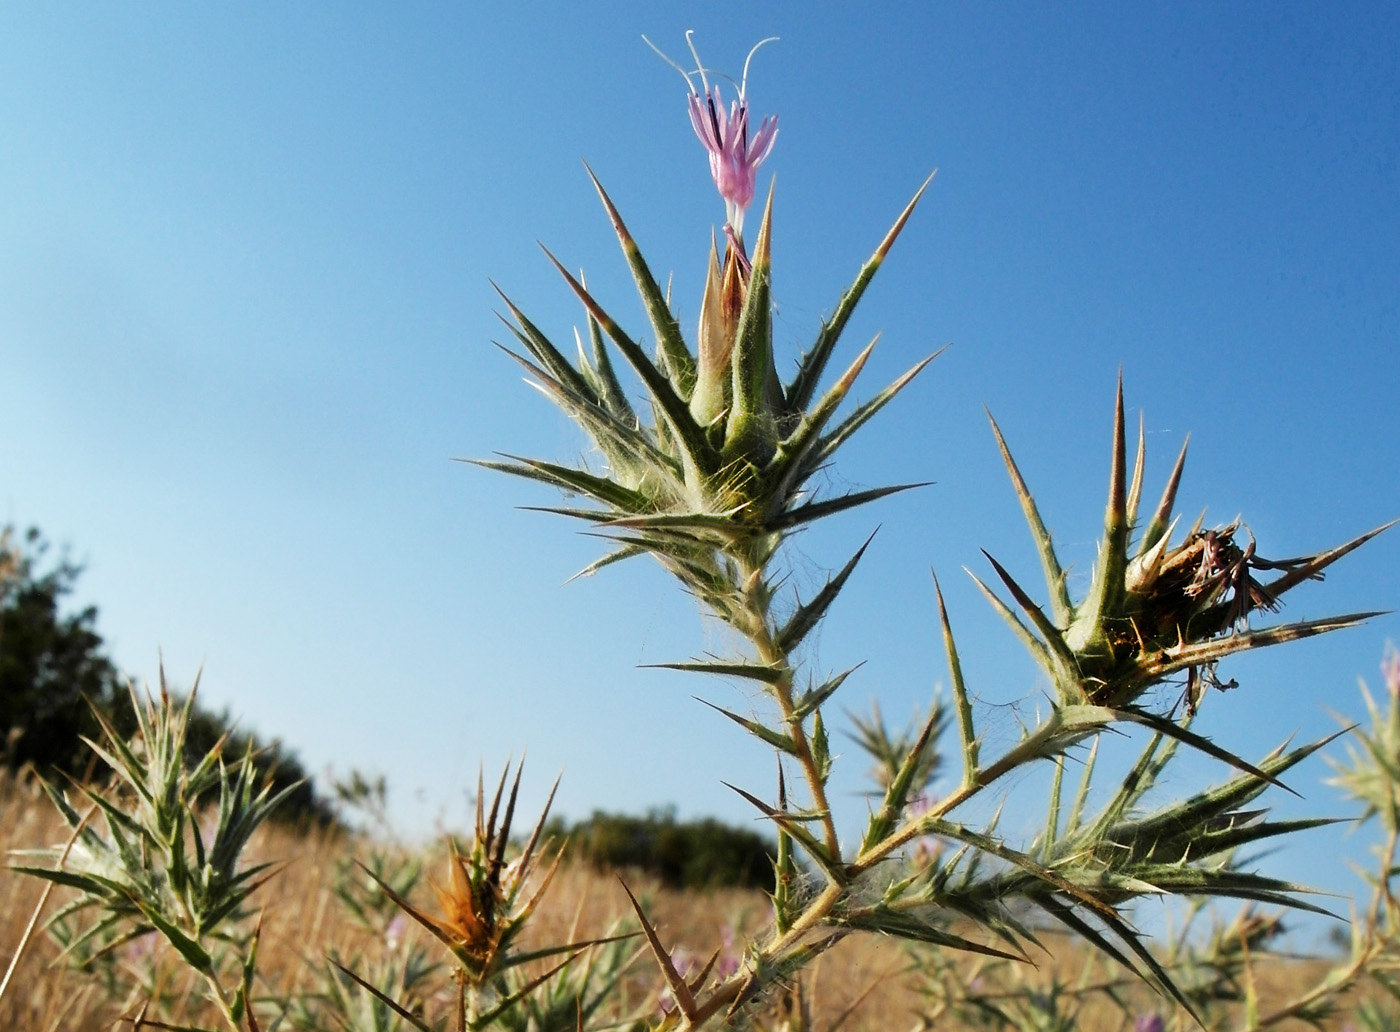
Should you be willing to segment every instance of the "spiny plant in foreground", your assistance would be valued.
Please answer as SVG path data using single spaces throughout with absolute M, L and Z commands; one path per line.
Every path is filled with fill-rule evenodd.
M 1260 907 L 1269 903 L 1298 906 L 1285 895 L 1297 889 L 1248 872 L 1239 850 L 1269 837 L 1327 823 L 1314 820 L 1271 822 L 1252 803 L 1266 783 L 1247 773 L 1189 800 L 1134 818 L 1136 803 L 1152 786 L 1177 742 L 1157 735 L 1109 801 L 1092 820 L 1082 816 L 1097 749 L 1091 750 L 1067 818 L 1061 803 L 1062 759 L 1052 784 L 1047 827 L 1037 843 L 1041 859 L 1087 850 L 1114 868 L 1113 854 L 1122 854 L 1130 864 L 1141 864 L 1124 843 L 1143 841 L 1144 835 L 1126 832 L 1135 824 L 1155 827 L 1149 862 L 1169 859 L 1179 846 L 1188 808 L 1199 809 L 1212 823 L 1201 853 L 1216 849 L 1221 860 L 1203 873 L 1214 880 L 1211 895 L 1243 898 L 1245 906 L 1227 923 L 1206 908 L 1204 895 L 1190 899 L 1184 922 L 1153 951 L 1160 968 L 1190 1003 L 1201 1028 L 1250 1032 L 1300 1020 L 1316 1028 L 1335 1027 L 1347 1007 L 1353 1008 L 1347 1026 L 1377 1032 L 1394 1028 L 1400 1009 L 1400 916 L 1394 888 L 1400 784 L 1400 659 L 1392 648 L 1382 666 L 1388 689 L 1383 707 L 1361 686 L 1370 726 L 1353 729 L 1346 761 L 1331 761 L 1337 772 L 1333 782 L 1349 799 L 1364 806 L 1357 825 L 1377 817 L 1386 835 L 1376 850 L 1376 867 L 1364 876 L 1373 888 L 1369 908 L 1353 918 L 1348 951 L 1322 970 L 1299 966 L 1297 957 L 1284 951 L 1282 911 Z M 916 989 L 925 1000 L 920 1028 L 934 1029 L 948 1015 L 967 1025 L 1000 1032 L 1101 1027 L 1115 1012 L 1136 1029 L 1167 1029 L 1160 1009 L 1145 1005 L 1128 980 L 1104 966 L 1093 952 L 1084 956 L 1076 971 L 982 959 L 969 968 L 936 951 L 909 949 Z M 1260 765 L 1275 776 L 1325 743 L 1328 739 L 1286 752 L 1280 749 Z M 1170 863 L 1164 877 L 1141 865 L 1136 873 L 1159 889 L 1174 879 L 1203 875 Z M 1108 829 L 1105 835 L 1082 833 L 1097 824 Z M 1199 927 L 1209 914 L 1213 923 L 1203 936 Z M 1066 873 L 1081 865 L 1077 859 L 1057 870 Z M 1193 1027 L 1179 1016 L 1171 1028 Z
M 542 837 L 557 781 L 534 828 L 518 854 L 508 852 L 523 763 L 517 766 L 503 813 L 501 809 L 509 769 L 503 772 L 487 813 L 480 777 L 478 783 L 475 835 L 471 848 L 463 853 L 454 839 L 448 842 L 448 883 L 435 887 L 439 913 L 435 915 L 416 906 L 368 866 L 362 869 L 391 902 L 445 946 L 456 990 L 455 1027 L 458 1032 L 491 1028 L 517 1028 L 548 1032 L 572 1032 L 583 1029 L 613 991 L 626 965 L 618 946 L 634 936 L 624 935 L 523 949 L 518 940 L 545 895 L 562 860 L 563 850 L 556 850 L 547 867 L 539 870 L 549 847 Z M 440 1020 L 435 1024 L 386 991 L 384 982 L 365 977 L 331 957 L 331 964 L 409 1026 L 424 1032 L 446 1027 Z M 593 947 L 605 947 L 599 960 L 582 958 Z M 537 973 L 538 963 L 548 961 L 546 969 Z
M 222 741 L 193 763 L 186 760 L 186 736 L 198 685 L 180 705 L 171 700 L 162 677 L 158 701 L 129 688 L 138 730 L 130 740 L 121 735 L 95 707 L 106 744 L 87 743 L 113 771 L 113 786 L 106 790 L 81 786 L 77 791 L 92 804 L 84 815 L 67 792 L 45 782 L 47 793 L 72 832 L 70 844 L 32 852 L 50 859 L 52 867 L 18 866 L 13 869 L 77 891 L 75 896 L 50 919 L 50 925 L 63 926 L 78 914 L 92 913 L 91 922 L 65 945 L 70 952 L 97 941 L 103 954 L 147 935 L 159 934 L 200 978 L 226 1027 L 233 1032 L 258 1032 L 259 1026 L 251 1007 L 260 925 L 249 927 L 248 899 L 274 873 L 271 861 L 244 867 L 239 860 L 252 834 L 297 785 L 275 793 L 260 781 L 251 751 L 230 764 L 222 756 Z M 211 819 L 201 819 L 200 799 L 216 787 L 219 797 Z M 143 1011 L 137 1019 L 152 1027 L 169 1027 Z M 93 812 L 100 812 L 106 834 L 91 826 Z
M 1043 667 L 1054 691 L 1050 712 L 1002 755 L 985 763 L 946 609 L 938 598 L 964 766 L 958 788 L 911 810 L 941 718 L 938 709 L 901 751 L 856 848 L 841 843 L 828 794 L 832 757 L 823 708 L 852 672 L 803 677 L 796 655 L 852 575 L 868 541 L 814 596 L 783 606 L 781 544 L 798 529 L 913 485 L 879 488 L 821 499 L 810 484 L 846 441 L 911 381 L 929 358 L 842 418 L 837 417 L 875 343 L 869 344 L 824 392 L 818 392 L 844 327 L 926 187 L 921 187 L 841 298 L 786 384 L 775 373 L 771 308 L 772 190 L 750 256 L 741 233 L 758 166 L 772 150 L 778 119 L 768 117 L 750 137 L 747 68 L 729 109 L 691 46 L 697 69 L 686 71 L 689 115 L 726 208 L 724 260 L 713 242 L 693 350 L 686 342 L 673 308 L 612 201 L 593 178 L 656 335 L 654 356 L 618 324 L 578 278 L 548 256 L 583 305 L 588 345 L 578 333 L 575 362 L 507 298 L 507 327 L 528 356 L 511 351 L 540 389 L 588 434 L 603 460 L 600 470 L 511 456 L 481 464 L 588 498 L 593 506 L 549 509 L 591 523 L 618 546 L 583 572 L 646 553 L 660 561 L 704 607 L 748 642 L 747 654 L 662 665 L 746 680 L 762 688 L 774 711 L 765 719 L 714 707 L 779 755 L 778 787 L 773 801 L 735 789 L 774 823 L 778 836 L 772 931 L 728 978 L 684 977 L 638 906 L 637 913 L 677 1007 L 666 1026 L 695 1028 L 713 1019 L 741 1020 L 751 1002 L 854 931 L 877 932 L 998 958 L 1028 960 L 1039 941 L 1014 904 L 1027 902 L 1193 1009 L 1120 911 L 1142 894 L 1253 895 L 1304 908 L 1296 886 L 1241 875 L 1215 859 L 1235 846 L 1303 826 L 1247 820 L 1236 808 L 1317 746 L 1275 754 L 1254 765 L 1189 730 L 1189 720 L 1220 658 L 1356 624 L 1370 613 L 1248 631 L 1246 619 L 1372 536 L 1306 558 L 1269 563 L 1238 542 L 1241 526 L 1192 531 L 1181 545 L 1170 545 L 1172 507 L 1181 461 L 1147 526 L 1137 527 L 1144 450 L 1128 483 L 1120 384 L 1104 536 L 1089 594 L 1076 604 L 1032 498 L 1007 451 L 1006 460 L 1041 554 L 1051 598 L 1048 615 L 994 562 L 1028 624 L 989 590 L 987 595 Z M 974 829 L 953 818 L 955 810 L 1013 770 L 1051 760 L 1122 722 L 1148 725 L 1157 735 L 1141 763 L 1157 771 L 1175 752 L 1161 741 L 1186 743 L 1240 769 L 1227 785 L 1146 816 L 1130 812 L 1139 797 L 1130 790 L 1116 812 L 1049 830 L 1043 840 L 1017 849 L 991 828 Z M 930 835 L 958 843 L 958 853 L 908 877 L 893 864 L 905 847 Z M 1143 707 L 1144 693 L 1182 671 L 1187 675 L 1188 715 L 1181 720 Z M 607 341 L 637 375 L 646 404 L 634 406 L 616 372 Z M 789 800 L 785 767 L 800 770 L 806 798 Z M 951 929 L 952 914 L 982 933 L 977 940 Z

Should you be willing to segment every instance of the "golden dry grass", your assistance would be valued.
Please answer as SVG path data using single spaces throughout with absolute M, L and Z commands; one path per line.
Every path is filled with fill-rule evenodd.
M 288 861 L 286 868 L 257 894 L 265 916 L 260 962 L 266 996 L 282 999 L 312 990 L 328 949 L 347 957 L 379 948 L 373 937 L 345 918 L 333 891 L 337 860 L 368 844 L 328 833 L 304 834 L 271 827 L 250 846 L 250 862 L 268 859 Z M 847 939 L 829 952 L 803 978 L 803 991 L 820 1031 L 855 1004 L 844 1030 L 908 1030 L 930 1015 L 907 974 L 910 954 L 894 940 L 864 936 Z M 0 1030 L 7 1032 L 93 1032 L 131 1025 L 120 1020 L 139 1010 L 139 995 L 111 998 L 95 980 L 54 962 L 59 950 L 40 930 L 29 945 L 0 1004 Z M 644 901 L 664 943 L 704 957 L 722 945 L 729 930 L 738 942 L 764 925 L 766 900 L 760 893 L 739 891 L 675 892 L 630 876 L 629 885 Z M 531 924 L 531 940 L 543 943 L 604 934 L 630 911 L 617 877 L 566 865 Z M 0 777 L 0 849 L 7 851 L 64 843 L 68 832 L 35 784 Z M 148 943 L 123 951 L 122 960 L 153 973 L 158 990 L 168 995 L 180 1020 L 215 1025 L 214 1015 L 201 1007 L 195 982 L 173 957 Z M 0 870 L 0 968 L 7 967 L 44 888 L 39 880 Z M 1315 965 L 1289 964 L 1261 969 L 1260 988 L 1265 1001 L 1283 999 L 1316 976 Z M 1032 983 L 1056 971 L 1071 978 L 1084 968 L 1085 951 L 1064 939 L 1046 939 L 1053 956 L 1038 958 L 1039 968 L 1028 973 Z M 1132 1027 L 1120 1010 L 1101 998 L 1081 1011 L 1080 1029 L 1119 1029 Z M 639 1004 L 653 998 L 659 982 L 650 959 L 642 956 L 633 967 L 628 994 Z M 1143 1011 L 1165 1006 L 1136 985 L 1128 994 Z M 445 870 L 440 849 L 433 849 L 427 876 L 440 879 Z M 958 977 L 976 978 L 975 961 L 960 961 Z M 792 1002 L 778 992 L 769 1003 L 775 1013 Z M 45 911 L 50 914 L 66 890 L 56 890 Z M 944 1015 L 937 1028 L 964 1028 Z M 1100 965 L 1098 974 L 1112 978 L 1115 973 Z

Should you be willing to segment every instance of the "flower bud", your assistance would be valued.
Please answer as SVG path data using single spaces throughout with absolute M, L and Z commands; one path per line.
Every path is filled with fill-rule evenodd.
M 739 319 L 747 289 L 747 278 L 731 243 L 726 249 L 722 273 L 713 234 L 708 273 L 699 318 L 697 380 L 690 404 L 691 413 L 701 426 L 710 426 L 729 410 L 731 396 L 730 360 Z

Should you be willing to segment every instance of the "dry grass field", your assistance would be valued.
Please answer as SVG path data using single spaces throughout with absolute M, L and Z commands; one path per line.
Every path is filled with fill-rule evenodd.
M 257 895 L 265 922 L 260 953 L 261 994 L 267 1000 L 291 1000 L 316 992 L 324 983 L 327 952 L 368 967 L 385 949 L 385 939 L 350 921 L 334 887 L 343 881 L 346 856 L 365 855 L 376 844 L 342 835 L 269 828 L 253 842 L 251 859 L 284 861 L 286 866 Z M 200 1004 L 200 987 L 172 953 L 150 936 L 114 951 L 124 995 L 58 960 L 59 948 L 40 930 L 29 943 L 0 1004 L 0 1028 L 10 1032 L 84 1032 L 133 1027 L 129 1020 L 153 993 L 166 1001 L 165 1019 L 213 1027 L 217 1019 Z M 800 990 L 776 993 L 768 1002 L 766 1028 L 801 1029 L 795 1002 L 799 991 L 813 1029 L 892 1030 L 976 1027 L 941 1009 L 922 992 L 911 949 L 883 936 L 854 936 L 838 944 L 803 975 Z M 703 958 L 761 929 L 767 916 L 766 898 L 760 893 L 736 891 L 675 892 L 629 876 L 629 886 L 643 898 L 663 941 L 680 957 Z M 618 877 L 567 864 L 561 869 L 529 931 L 541 944 L 605 935 L 631 914 Z M 5 852 L 66 841 L 66 830 L 35 783 L 0 782 L 0 846 Z M 1048 991 L 1057 973 L 1065 984 L 1110 984 L 1123 976 L 1065 938 L 1046 938 L 1047 954 L 1015 977 L 998 976 L 1026 998 Z M 1104 993 L 1089 994 L 1078 1010 L 1078 1029 L 1130 1029 L 1136 1017 L 1171 1010 L 1139 984 L 1123 980 L 1118 1006 Z M 0 874 L 0 964 L 8 966 L 44 889 L 41 882 L 6 870 Z M 1259 962 L 1256 974 L 1262 999 L 1282 999 L 1321 973 L 1323 967 L 1305 962 Z M 639 949 L 621 989 L 630 1012 L 658 1016 L 659 979 L 652 961 Z M 971 986 L 994 974 L 985 961 L 961 959 L 942 976 Z M 425 876 L 414 897 L 431 907 L 431 885 L 443 868 L 443 850 L 431 845 L 425 851 Z M 451 987 L 438 971 L 437 1002 L 443 1014 L 450 1009 Z M 422 934 L 413 926 L 398 922 L 389 938 Z M 47 903 L 46 915 L 59 906 L 67 890 L 57 889 Z M 423 935 L 429 954 L 436 944 Z

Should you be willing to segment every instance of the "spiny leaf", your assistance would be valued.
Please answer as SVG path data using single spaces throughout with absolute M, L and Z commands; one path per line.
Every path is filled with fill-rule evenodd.
M 811 738 L 811 749 L 813 764 L 820 782 L 824 785 L 829 778 L 831 769 L 831 759 L 829 741 L 821 711 L 817 710 L 813 716 L 813 726 Z
M 1133 473 L 1127 496 L 1126 511 L 1126 521 L 1130 529 L 1136 524 L 1145 470 L 1145 419 L 1140 411 L 1139 416 L 1139 428 Z
M 784 753 L 799 757 L 799 752 L 791 737 L 768 727 L 757 721 L 745 718 L 727 709 L 697 698 L 698 701 L 724 715 L 763 741 Z
M 521 505 L 516 507 L 520 511 L 546 513 L 576 519 L 595 524 L 606 523 L 613 518 L 612 514 L 605 510 L 595 509 L 583 509 L 564 506 L 543 506 Z
M 1071 808 L 1066 824 L 1066 833 L 1072 833 L 1078 829 L 1085 804 L 1087 799 L 1093 773 L 1096 763 L 1100 739 L 1096 736 L 1091 743 L 1081 776 L 1080 784 Z
M 798 873 L 796 861 L 793 854 L 791 836 L 780 826 L 776 826 L 777 847 L 774 859 L 774 890 L 772 896 L 774 924 L 778 934 L 786 933 L 790 926 L 792 916 L 789 912 L 791 901 L 791 889 L 796 883 Z M 778 777 L 778 808 L 784 811 L 787 807 L 787 798 L 781 756 L 777 759 Z
M 1073 909 L 1050 895 L 1036 900 L 1037 904 L 1052 916 L 1059 920 L 1083 939 L 1138 977 L 1146 979 L 1137 968 L 1118 948 L 1097 929 L 1075 913 Z
M 784 654 L 791 653 L 822 618 L 845 584 L 874 537 L 872 533 L 837 575 L 829 580 L 825 586 L 808 602 L 800 606 L 775 637 L 775 647 Z
M 995 420 L 987 410 L 987 417 L 1033 538 L 1042 564 L 1055 622 L 1060 627 L 1068 627 L 1073 617 L 1073 608 L 1069 595 L 1065 573 L 1055 553 L 1051 536 L 1044 524 L 1034 500 Z
M 8 869 L 15 872 L 33 876 L 97 896 L 111 894 L 120 898 L 125 896 L 128 887 L 118 882 L 93 875 L 75 873 L 67 871 L 21 865 L 12 865 Z
M 834 922 L 846 927 L 895 936 L 902 939 L 925 942 L 930 944 L 1001 959 L 1020 962 L 1026 958 L 942 930 L 912 916 L 882 905 L 877 905 L 837 915 Z
M 921 766 L 935 730 L 943 720 L 944 712 L 939 706 L 935 706 L 916 740 L 912 743 L 897 772 L 890 782 L 880 809 L 871 815 L 861 847 L 862 854 L 873 848 L 889 834 L 898 818 L 908 804 L 908 796 L 915 774 Z
M 793 418 L 806 410 L 818 386 L 831 353 L 854 309 L 936 173 L 936 169 L 920 187 L 841 299 L 830 321 L 825 323 L 814 345 L 801 359 L 798 371 L 785 394 L 785 408 L 788 415 Z
M 792 719 L 801 720 L 817 710 L 839 689 L 847 677 L 864 664 L 861 663 L 840 673 L 818 686 L 807 691 L 797 699 L 792 712 Z
M 519 953 L 513 953 L 506 961 L 502 969 L 506 969 L 549 958 L 573 951 L 575 957 L 587 949 L 592 947 L 634 938 L 640 933 L 629 933 L 587 940 L 576 941 Z
M 1050 793 L 1050 802 L 1047 810 L 1046 825 L 1041 837 L 1042 854 L 1048 855 L 1049 848 L 1059 837 L 1059 824 L 1062 784 L 1064 771 L 1064 754 L 1053 757 L 1054 771 Z
M 829 461 L 842 444 L 875 415 L 914 379 L 922 370 L 946 349 L 941 349 L 922 360 L 872 398 L 858 407 L 828 434 L 820 439 L 816 446 L 808 450 L 806 459 L 801 462 L 797 480 L 803 480 Z
M 601 406 L 601 397 L 549 339 L 512 301 L 493 280 L 492 286 L 508 307 L 517 325 L 513 325 L 501 316 L 497 316 L 507 328 L 548 370 L 551 376 L 569 389 L 573 393 L 595 405 Z
M 599 382 L 599 394 L 607 408 L 620 419 L 633 424 L 638 422 L 635 412 L 621 385 L 604 342 L 602 331 L 598 322 L 590 313 L 586 313 L 586 320 L 589 336 L 592 364 Z M 580 281 L 586 288 L 586 282 L 581 274 Z
M 1135 707 L 1114 708 L 1115 719 L 1142 724 L 1164 736 L 1175 739 L 1196 749 L 1297 796 L 1295 792 L 1272 775 L 1238 756 L 1167 718 Z
M 538 844 L 560 783 L 562 779 L 562 773 L 555 778 L 535 826 L 518 860 L 522 870 L 527 869 L 531 859 Z M 542 889 L 535 892 L 536 899 L 543 895 Z M 556 857 L 556 865 L 560 858 Z
M 396 906 L 442 942 L 453 954 L 461 959 L 461 945 L 431 917 L 417 909 L 372 870 L 356 860 L 357 865 L 372 880 Z M 481 796 L 478 791 L 478 824 L 480 824 Z
M 1338 919 L 1336 915 L 1321 907 L 1298 898 L 1297 894 L 1318 891 L 1306 886 L 1229 869 L 1212 869 L 1174 863 L 1147 866 L 1143 868 L 1143 874 L 1154 881 L 1161 891 L 1179 895 L 1216 896 L 1262 902 Z
M 372 995 L 401 1018 L 422 1032 L 435 1032 L 432 1028 L 415 1015 L 379 989 L 333 958 L 328 958 L 330 963 L 338 969 L 346 976 Z
M 932 482 L 924 482 L 890 486 L 854 492 L 831 499 L 806 504 L 789 510 L 765 522 L 765 528 L 769 530 L 789 529 L 908 490 L 928 486 Z
M 1116 396 L 1109 492 L 1104 521 L 1104 537 L 1100 547 L 1088 596 L 1079 608 L 1067 633 L 1067 639 L 1077 651 L 1100 637 L 1105 617 L 1120 612 L 1126 567 L 1126 550 L 1129 531 L 1126 508 L 1126 462 L 1122 378 L 1120 370 Z
M 669 378 L 647 357 L 645 353 L 598 304 L 589 293 L 546 248 L 545 253 L 566 281 L 637 373 L 663 417 L 667 427 L 681 445 L 688 460 L 701 474 L 710 475 L 716 470 L 716 457 L 705 437 L 703 429 L 697 425 L 684 400 L 678 395 Z
M 1155 821 L 1170 822 L 1174 820 L 1202 818 L 1235 810 L 1257 798 L 1269 784 L 1248 773 L 1242 773 L 1224 783 L 1205 790 L 1159 810 L 1154 814 L 1143 818 L 1144 825 L 1150 828 Z M 1286 744 L 1275 749 L 1258 764 L 1260 769 L 1275 776 L 1290 769 L 1347 732 L 1343 729 L 1284 753 Z
M 1079 829 L 1078 816 L 1082 811 L 1088 788 L 1090 769 L 1086 770 L 1069 827 L 1078 831 L 1064 841 L 1073 849 L 1089 848 L 1107 835 L 1109 829 L 1151 788 L 1175 749 L 1177 740 L 1158 733 L 1152 736 L 1143 748 L 1133 765 L 1123 777 L 1115 793 L 1103 806 L 1091 825 Z M 1089 759 L 1094 759 L 1097 754 L 1097 739 Z
M 1142 536 L 1137 552 L 1139 556 L 1145 555 L 1158 544 L 1167 533 L 1172 517 L 1172 512 L 1183 471 L 1189 443 L 1189 435 L 1186 436 L 1157 508 Z
M 995 610 L 1003 619 L 1027 648 L 1040 666 L 1048 672 L 1052 672 L 1058 669 L 1058 662 L 1049 649 L 989 587 L 970 570 L 964 566 L 964 570 L 977 586 Z
M 769 471 L 778 481 L 777 495 L 786 496 L 795 480 L 807 453 L 817 442 L 823 429 L 845 398 L 862 370 L 879 339 L 878 333 L 855 359 L 847 370 L 827 392 L 811 412 L 803 414 L 796 428 L 782 441 Z
M 686 533 L 698 540 L 709 534 L 719 535 L 728 539 L 739 539 L 752 531 L 735 517 L 743 510 L 732 510 L 726 513 L 663 513 L 624 517 L 608 521 L 604 526 L 611 529 L 669 531 Z
M 771 232 L 774 190 L 770 188 L 751 262 L 749 281 L 735 334 L 735 341 L 730 358 L 732 378 L 732 400 L 723 453 L 726 459 L 748 456 L 751 442 L 748 438 L 759 430 L 758 424 L 769 419 L 768 390 L 773 362 L 771 296 Z
M 933 577 L 945 649 L 948 661 L 963 757 L 963 772 L 962 787 L 967 788 L 975 784 L 979 766 L 978 745 L 970 703 L 946 607 L 937 578 L 935 573 Z
M 1145 658 L 1138 663 L 1140 673 L 1155 680 L 1181 669 L 1212 663 L 1230 654 L 1284 643 L 1358 625 L 1375 617 L 1385 615 L 1385 611 L 1372 611 L 1277 626 L 1257 631 L 1230 634 L 1225 636 L 1191 644 L 1183 644 Z
M 1123 921 L 1117 914 L 1113 912 L 1112 916 L 1100 915 L 1105 923 L 1151 972 L 1150 982 L 1177 1002 L 1204 1029 L 1204 1024 L 1190 1002 L 1172 980 L 1165 970 L 1142 941 L 1140 936 Z
M 680 671 L 703 673 L 721 676 L 736 676 L 771 684 L 777 683 L 785 676 L 785 672 L 777 667 L 754 663 L 711 661 L 693 661 L 676 663 L 642 664 L 642 668 L 670 669 Z
M 676 969 L 670 955 L 662 945 L 656 932 L 636 898 L 626 883 L 619 880 L 638 918 L 647 941 L 679 1008 L 688 1021 L 693 1021 L 697 1013 L 694 997 L 686 981 Z
M 208 973 L 213 971 L 213 960 L 207 951 L 194 939 L 188 935 L 154 907 L 138 899 L 133 899 L 145 919 L 158 930 L 187 963 L 198 972 Z
M 584 494 L 620 511 L 633 512 L 646 509 L 649 503 L 645 497 L 609 479 L 593 475 L 577 469 L 543 461 L 528 459 L 506 454 L 512 462 L 472 459 L 467 461 L 474 465 L 539 481 L 564 490 Z
M 1199 858 L 1217 855 L 1265 839 L 1340 823 L 1350 823 L 1350 819 L 1336 818 L 1314 818 L 1244 824 L 1217 832 L 1202 834 L 1191 844 L 1190 857 Z
M 649 468 L 669 472 L 674 463 L 671 457 L 658 449 L 651 439 L 631 420 L 625 422 L 607 409 L 574 393 L 566 386 L 529 360 L 497 343 L 498 348 L 524 368 L 535 379 L 526 383 L 540 390 L 558 407 L 578 423 L 614 463 L 630 460 L 643 462 Z
M 1112 913 L 1112 908 L 1067 878 L 1022 852 L 1012 848 L 988 834 L 977 832 L 965 826 L 939 818 L 925 818 L 919 823 L 925 833 L 945 836 L 969 844 L 982 851 L 1019 867 L 1052 889 L 1057 889 L 1084 904 L 1102 917 Z
M 1076 658 L 1067 645 L 1061 632 L 1046 616 L 994 557 L 983 550 L 984 555 L 1018 604 L 1027 615 L 1038 632 L 1054 665 L 1047 671 L 1053 674 L 1057 686 L 1075 687 L 1082 696 L 1082 690 Z
M 1318 573 L 1337 560 L 1383 532 L 1396 525 L 1400 520 L 1393 520 L 1359 536 L 1337 547 L 1317 555 L 1264 586 L 1265 593 L 1276 598 L 1304 580 L 1316 577 Z
M 775 809 L 750 793 L 727 782 L 720 782 L 742 797 L 772 821 L 784 832 L 801 845 L 835 883 L 845 883 L 848 879 L 847 873 L 838 858 L 833 858 L 823 844 L 803 826 L 804 820 L 814 819 L 812 815 L 801 817 L 785 810 Z
M 590 167 L 585 162 L 585 168 L 603 203 L 633 275 L 637 288 L 646 308 L 672 381 L 681 399 L 688 401 L 696 381 L 696 371 L 694 359 L 684 341 L 665 295 L 651 273 L 635 241 L 626 227 L 618 211 Z

